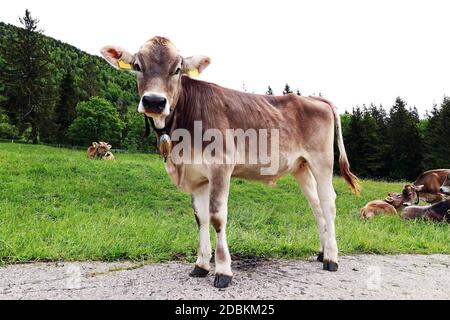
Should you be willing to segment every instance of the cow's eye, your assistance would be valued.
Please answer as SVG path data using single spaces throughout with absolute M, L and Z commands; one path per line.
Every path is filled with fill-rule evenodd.
M 175 70 L 174 75 L 179 75 L 181 72 L 181 68 L 179 67 Z
M 141 69 L 138 63 L 135 63 L 133 67 L 134 70 L 138 72 L 141 72 Z

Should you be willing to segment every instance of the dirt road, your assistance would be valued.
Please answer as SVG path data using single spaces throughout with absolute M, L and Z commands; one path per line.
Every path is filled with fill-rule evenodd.
M 187 277 L 193 265 L 179 262 L 138 266 L 130 262 L 112 263 L 89 262 L 75 263 L 70 262 L 25 264 L 0 267 L 0 299 L 450 299 L 450 255 L 400 255 L 396 256 L 363 255 L 359 256 L 348 256 L 340 258 L 340 268 L 338 272 L 332 273 L 321 270 L 321 263 L 312 260 L 300 261 L 243 259 L 233 262 L 235 276 L 231 287 L 223 290 L 213 288 L 213 273 L 203 279 Z

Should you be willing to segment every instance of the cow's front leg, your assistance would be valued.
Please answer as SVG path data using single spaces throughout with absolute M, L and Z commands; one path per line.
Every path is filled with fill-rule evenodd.
M 215 271 L 215 275 L 214 286 L 218 288 L 224 288 L 230 285 L 233 275 L 231 269 L 231 257 L 228 248 L 226 237 L 227 211 L 227 206 L 231 175 L 220 170 L 213 170 L 211 174 L 209 186 L 210 186 L 210 203 L 209 207 L 211 223 L 216 231 Z
M 196 192 L 192 193 L 192 205 L 195 213 L 195 217 L 198 225 L 199 234 L 198 257 L 194 269 L 189 275 L 193 277 L 205 277 L 208 275 L 210 268 L 211 252 L 211 248 L 209 228 L 210 221 L 209 208 L 209 190 L 207 185 Z

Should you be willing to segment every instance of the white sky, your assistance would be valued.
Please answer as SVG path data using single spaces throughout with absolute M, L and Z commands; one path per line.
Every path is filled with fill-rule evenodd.
M 450 0 L 407 1 L 395 0 L 361 1 L 342 0 L 336 1 L 286 1 L 282 0 L 262 1 L 239 0 L 215 1 L 132 0 L 122 1 L 87 0 L 67 1 L 43 0 L 16 0 L 3 3 L 0 13 L 0 21 L 18 25 L 18 16 L 22 16 L 25 8 L 29 8 L 34 16 L 41 20 L 40 26 L 47 35 L 71 44 L 92 54 L 97 54 L 103 45 L 119 45 L 134 53 L 150 37 L 157 35 L 169 37 L 185 56 L 203 54 L 210 56 L 213 62 L 200 78 L 231 88 L 242 89 L 244 83 L 249 92 L 264 93 L 270 84 L 276 94 L 280 94 L 285 83 L 307 95 L 320 92 L 335 103 L 342 112 L 356 105 L 380 103 L 387 107 L 393 104 L 396 96 L 400 96 L 423 112 L 435 102 L 440 103 L 445 93 L 450 96 L 450 53 L 449 24 Z

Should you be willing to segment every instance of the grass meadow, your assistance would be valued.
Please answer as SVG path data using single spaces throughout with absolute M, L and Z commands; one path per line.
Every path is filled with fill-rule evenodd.
M 0 263 L 60 260 L 101 260 L 110 261 L 123 259 L 157 261 L 180 259 L 194 262 L 197 248 L 197 228 L 190 202 L 190 195 L 179 192 L 169 179 L 159 156 L 144 154 L 116 154 L 115 162 L 88 160 L 84 151 L 20 144 L 0 143 Z M 302 258 L 315 254 L 319 244 L 316 224 L 307 202 L 292 177 L 288 176 L 280 180 L 276 187 L 269 187 L 259 183 L 235 179 L 232 184 L 229 206 L 228 241 L 232 254 L 243 256 Z M 370 221 L 359 220 L 359 209 L 370 200 L 384 198 L 388 191 L 401 191 L 403 184 L 362 180 L 362 197 L 353 196 L 342 178 L 336 177 L 333 182 L 337 193 L 337 237 L 341 254 L 373 253 L 378 254 L 417 253 L 450 253 L 449 225 L 420 221 L 405 221 L 396 216 L 380 216 Z M 210 234 L 214 243 L 214 232 Z

